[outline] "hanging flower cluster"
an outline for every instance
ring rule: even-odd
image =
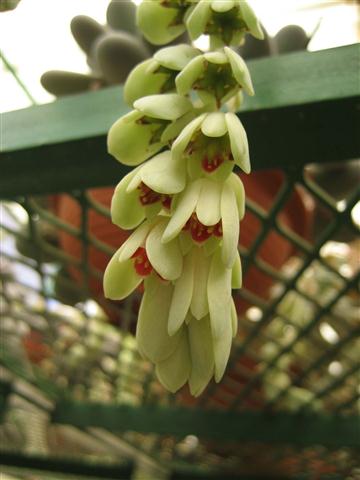
[[[245,196],[241,180],[233,171],[236,164],[245,174],[250,172],[249,152],[246,133],[237,115],[230,110],[230,100],[241,99],[242,91],[252,96],[254,92],[249,72],[243,60],[229,45],[239,45],[247,32],[262,39],[262,32],[258,21],[245,0],[147,0],[140,4],[137,14],[138,24],[149,41],[159,44],[171,41],[187,29],[193,40],[204,34],[210,36],[212,51],[205,53],[189,45],[179,45],[160,49],[152,58],[138,65],[130,74],[124,89],[125,99],[134,109],[111,126],[108,137],[108,150],[119,162],[137,167],[123,178],[115,190],[111,207],[112,220],[118,227],[135,230],[115,254],[108,265],[104,277],[104,290],[107,297],[114,300],[123,300],[143,282],[144,290],[137,326],[137,340],[139,351],[155,365],[158,378],[172,393],[188,382],[192,395],[199,396],[214,375],[216,383],[221,380],[229,358],[232,340],[237,330],[237,316],[230,290],[240,288],[242,283],[241,263],[238,251],[239,223],[244,214]]]

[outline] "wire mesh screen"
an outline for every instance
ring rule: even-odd
[[[8,372],[36,387],[53,402],[66,397],[77,401],[137,406],[156,405],[235,411],[255,411],[315,412],[347,416],[358,412],[359,390],[359,324],[358,320],[359,240],[357,236],[359,226],[358,162],[312,166],[288,170],[259,170],[244,179],[247,194],[247,212],[241,227],[239,247],[243,263],[244,287],[235,295],[240,330],[234,341],[230,362],[220,384],[212,383],[198,399],[193,399],[185,388],[175,395],[169,395],[156,380],[151,365],[138,354],[135,341],[136,317],[141,297],[141,288],[126,301],[114,302],[105,299],[102,290],[102,274],[111,255],[129,235],[111,224],[109,209],[113,187],[96,188],[35,197],[18,197],[2,203],[1,222],[2,247],[1,255],[2,363]],[[128,432],[120,437],[153,458],[172,463],[206,468],[208,473],[217,468],[244,474],[282,475],[286,478],[341,478],[356,478],[356,453],[351,448],[333,449],[316,445],[304,448],[282,447],[256,442],[218,444],[192,435],[184,438]],[[26,451],[30,443],[40,444],[30,438],[11,442],[6,428],[7,414],[16,415],[12,402],[4,402],[2,434],[11,449]],[[35,448],[36,453],[42,453],[41,445]]]

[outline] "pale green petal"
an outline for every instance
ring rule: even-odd
[[[204,54],[204,58],[208,61],[215,64],[222,65],[228,63],[228,59],[226,55],[222,52],[218,51],[211,51],[213,52],[208,52]]]
[[[144,184],[156,192],[164,194],[175,194],[180,192],[185,188],[186,176],[186,164],[180,160],[171,159],[171,151],[167,150],[157,155],[143,166],[141,170],[141,178]]]
[[[122,262],[132,257],[132,256],[136,251],[139,247],[143,245],[150,229],[153,223],[150,221],[146,221],[140,225],[129,237],[119,249],[119,261]]]
[[[181,45],[172,46],[160,49],[154,54],[154,58],[163,66],[169,69],[177,71],[181,71],[190,61],[201,53],[201,51],[189,45],[185,44],[179,44]]]
[[[258,40],[263,40],[264,38],[264,34],[260,25],[260,23],[255,14],[250,6],[247,1],[243,1],[241,2],[240,3],[240,7],[243,19],[249,28],[250,32],[254,37],[260,39]]]
[[[137,7],[137,15],[136,17],[137,25],[148,41],[156,45],[160,45],[169,43],[180,35],[185,31],[185,27],[183,24],[171,26],[178,13],[178,9],[163,7],[160,2],[148,1],[144,1]]]
[[[165,243],[169,242],[177,236],[185,225],[188,220],[195,209],[199,197],[201,185],[201,181],[199,180],[189,185],[185,190],[185,191],[179,194],[177,206],[165,230],[164,234],[162,238],[162,242]]]
[[[189,99],[180,95],[169,93],[170,94],[150,95],[139,99],[134,102],[134,108],[151,117],[166,120],[175,120],[192,109],[192,104]],[[134,141],[138,141],[138,139],[134,139]]]
[[[177,332],[182,325],[188,312],[193,294],[194,274],[194,264],[192,252],[191,252],[184,258],[184,264],[182,273],[179,279],[175,282],[174,291],[170,308],[168,324],[168,332],[171,336]]]
[[[238,328],[238,318],[235,304],[233,299],[232,298],[231,305],[231,321],[232,333],[232,337],[235,338],[237,334]]]
[[[227,180],[231,185],[236,197],[238,211],[240,220],[244,217],[245,211],[245,192],[244,188],[243,183],[238,175],[234,173],[232,173]]]
[[[232,269],[232,273],[231,288],[234,289],[240,289],[242,286],[242,271],[241,260],[239,252],[237,252],[234,265]]]
[[[161,362],[156,365],[156,373],[159,380],[166,389],[173,393],[174,393],[184,385],[189,378],[191,369],[191,361],[190,356],[188,336],[185,327],[178,333],[181,333],[181,337],[175,350],[167,359]]]
[[[200,1],[189,16],[186,21],[186,26],[188,30],[190,36],[192,40],[196,39],[204,33],[207,24],[211,17],[211,11],[210,2],[207,0],[200,0]]]
[[[136,174],[137,168],[123,178],[116,188],[113,195],[111,203],[111,214],[112,222],[121,228],[126,229],[132,229],[139,225],[145,219],[145,211],[139,200],[139,196],[138,191],[135,190],[127,194],[127,188],[130,182]]]
[[[141,177],[141,173],[142,165],[141,165],[132,171],[133,175],[129,182],[127,187],[126,190],[127,193],[131,193],[132,192],[138,188],[142,181]]]
[[[220,238],[213,236],[211,236],[204,244],[203,246],[204,252],[207,257],[211,256],[219,246],[220,240]]]
[[[183,259],[178,240],[177,238],[174,239],[165,244],[160,241],[162,237],[166,226],[165,220],[154,227],[149,234],[146,240],[146,250],[150,263],[159,275],[166,280],[175,280],[180,277],[183,266]]]
[[[208,280],[207,288],[209,308],[211,326],[213,338],[217,339],[221,338],[226,330],[228,322],[230,318],[231,286],[231,269],[225,267],[221,259],[221,253],[218,249],[214,254],[211,262]]]
[[[192,366],[189,381],[190,391],[192,395],[199,396],[203,391],[213,376],[214,370],[214,360],[213,345],[209,317],[206,317],[199,321],[192,319],[190,322],[188,327],[191,362]]]
[[[182,156],[194,133],[200,126],[205,118],[206,114],[201,114],[203,115],[198,116],[185,127],[177,138],[174,142],[172,146],[172,154],[176,159]]]
[[[246,173],[250,173],[251,169],[250,164],[248,144],[246,132],[239,119],[234,113],[229,112],[225,114],[226,118],[230,140],[231,151],[234,157],[235,163]]]
[[[149,66],[153,63],[153,59],[148,59],[136,66],[129,74],[124,86],[124,98],[127,104],[130,106],[138,99],[144,96],[155,94],[160,92],[163,85],[169,76],[165,73],[148,73]]]
[[[187,125],[193,120],[196,115],[196,113],[192,110],[166,126],[161,136],[161,141],[165,143],[169,143],[178,136]]]
[[[234,76],[237,81],[244,89],[249,95],[253,96],[255,92],[254,91],[252,83],[250,74],[246,64],[242,58],[235,51],[228,47],[225,47],[224,50],[230,63]]]
[[[201,130],[203,134],[209,137],[220,137],[224,136],[227,132],[227,125],[225,119],[225,114],[221,112],[214,112],[208,114],[202,123]]]
[[[188,93],[191,89],[195,81],[201,76],[205,69],[206,61],[203,55],[193,58],[186,66],[177,76],[175,80],[177,90],[179,94],[184,95]]]
[[[235,1],[233,0],[212,0],[211,3],[211,7],[213,11],[221,13],[226,12],[232,9],[235,5]]]
[[[167,333],[168,314],[173,291],[172,285],[163,282],[154,275],[151,275],[145,282],[145,291],[141,303],[139,313],[136,333],[136,337],[139,349],[141,353],[155,363],[163,361],[171,355],[175,350],[180,339],[180,332],[171,337]]]
[[[222,246],[222,261],[227,268],[231,268],[233,267],[238,249],[239,233],[239,214],[237,208],[237,204],[235,195],[231,187],[228,183],[225,183],[223,187],[221,198],[221,206],[222,228],[223,233]]]
[[[159,142],[149,145],[153,134],[151,125],[144,125],[136,122],[144,115],[141,112],[133,111],[122,117],[112,125],[109,131],[107,141],[108,149],[109,153],[122,163],[133,166],[139,164],[154,154],[162,148],[163,144]]]
[[[194,247],[196,248],[194,255],[194,277],[193,296],[191,302],[191,312],[196,319],[199,320],[209,313],[209,307],[207,295],[207,290],[208,278],[210,266],[210,258],[206,257],[202,248],[198,248]]]
[[[221,217],[221,213],[220,209],[221,197],[222,185],[220,182],[216,182],[205,178],[201,180],[201,186],[200,195],[197,204],[196,209],[196,213],[199,220],[203,225],[207,226],[211,226],[215,225],[220,221]]]
[[[226,318],[224,314],[224,327],[223,332],[221,336],[216,338],[215,339],[213,335],[213,342],[215,365],[215,382],[219,383],[225,371],[228,361],[230,354],[232,342],[232,325],[230,315],[230,307],[229,311],[226,316]]]
[[[132,259],[129,259],[123,262],[119,262],[119,249],[111,259],[106,268],[103,279],[104,293],[105,297],[114,300],[122,300],[132,293],[142,281],[142,277],[137,274],[134,267]]]
[[[192,240],[190,235],[186,232],[180,232],[179,236],[178,237],[181,250],[183,256],[187,255],[190,251],[193,248],[194,244]]]

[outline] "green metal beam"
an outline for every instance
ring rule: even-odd
[[[359,417],[337,417],[320,414],[309,414],[299,415],[283,412],[279,413],[267,414],[260,412],[224,412],[216,410],[206,410],[177,407],[144,406],[136,407],[121,405],[110,405],[69,402],[61,402],[56,406],[52,416],[52,422],[62,424],[70,424],[79,428],[94,427],[104,428],[112,432],[134,431],[167,435],[174,435],[180,438],[190,434],[219,441],[250,441],[273,443],[287,443],[301,445],[312,445],[319,444],[333,447],[348,446],[352,447],[360,445],[359,430]]]
[[[27,474],[38,472],[51,472],[63,474],[79,477],[102,479],[130,479],[132,474],[133,465],[129,463],[119,465],[105,464],[99,464],[93,461],[81,462],[63,458],[53,458],[37,456],[31,456],[8,452],[2,452],[0,455],[0,463],[2,466],[15,467],[18,469],[25,470]]]
[[[256,96],[247,100],[240,115],[248,134],[254,169],[277,167],[298,167],[306,163],[340,161],[360,156],[360,146],[357,140],[357,127],[359,118],[360,88],[358,78],[360,51],[359,44],[312,53],[304,52],[250,61],[249,65],[254,81]],[[4,114],[3,119],[0,196],[7,197],[115,184],[129,169],[112,160],[106,152],[106,134],[111,124],[129,109],[122,101],[122,90],[119,86],[64,98],[53,103]]]

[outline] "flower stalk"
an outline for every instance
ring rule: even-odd
[[[173,40],[187,30],[190,38],[195,39],[202,35],[209,35],[213,51],[205,52],[188,45],[178,45],[160,49],[152,58],[140,64],[130,73],[124,89],[125,99],[134,110],[116,121],[108,133],[108,150],[119,162],[137,167],[122,179],[115,190],[111,207],[112,222],[123,229],[135,229],[108,264],[104,277],[104,289],[106,297],[116,300],[124,299],[143,282],[144,288],[136,333],[139,351],[155,365],[158,378],[167,389],[174,392],[188,382],[192,395],[200,396],[213,376],[218,383],[223,375],[229,358],[232,340],[237,331],[237,315],[231,291],[242,286],[241,262],[238,251],[239,225],[245,211],[245,193],[240,177],[233,171],[236,166],[246,173],[250,172],[249,150],[245,129],[230,105],[237,105],[243,93],[255,95],[250,75],[244,60],[230,47],[243,43],[246,32],[262,39],[262,32],[257,19],[245,0],[147,0],[138,7],[137,22],[147,39],[157,45]]]

